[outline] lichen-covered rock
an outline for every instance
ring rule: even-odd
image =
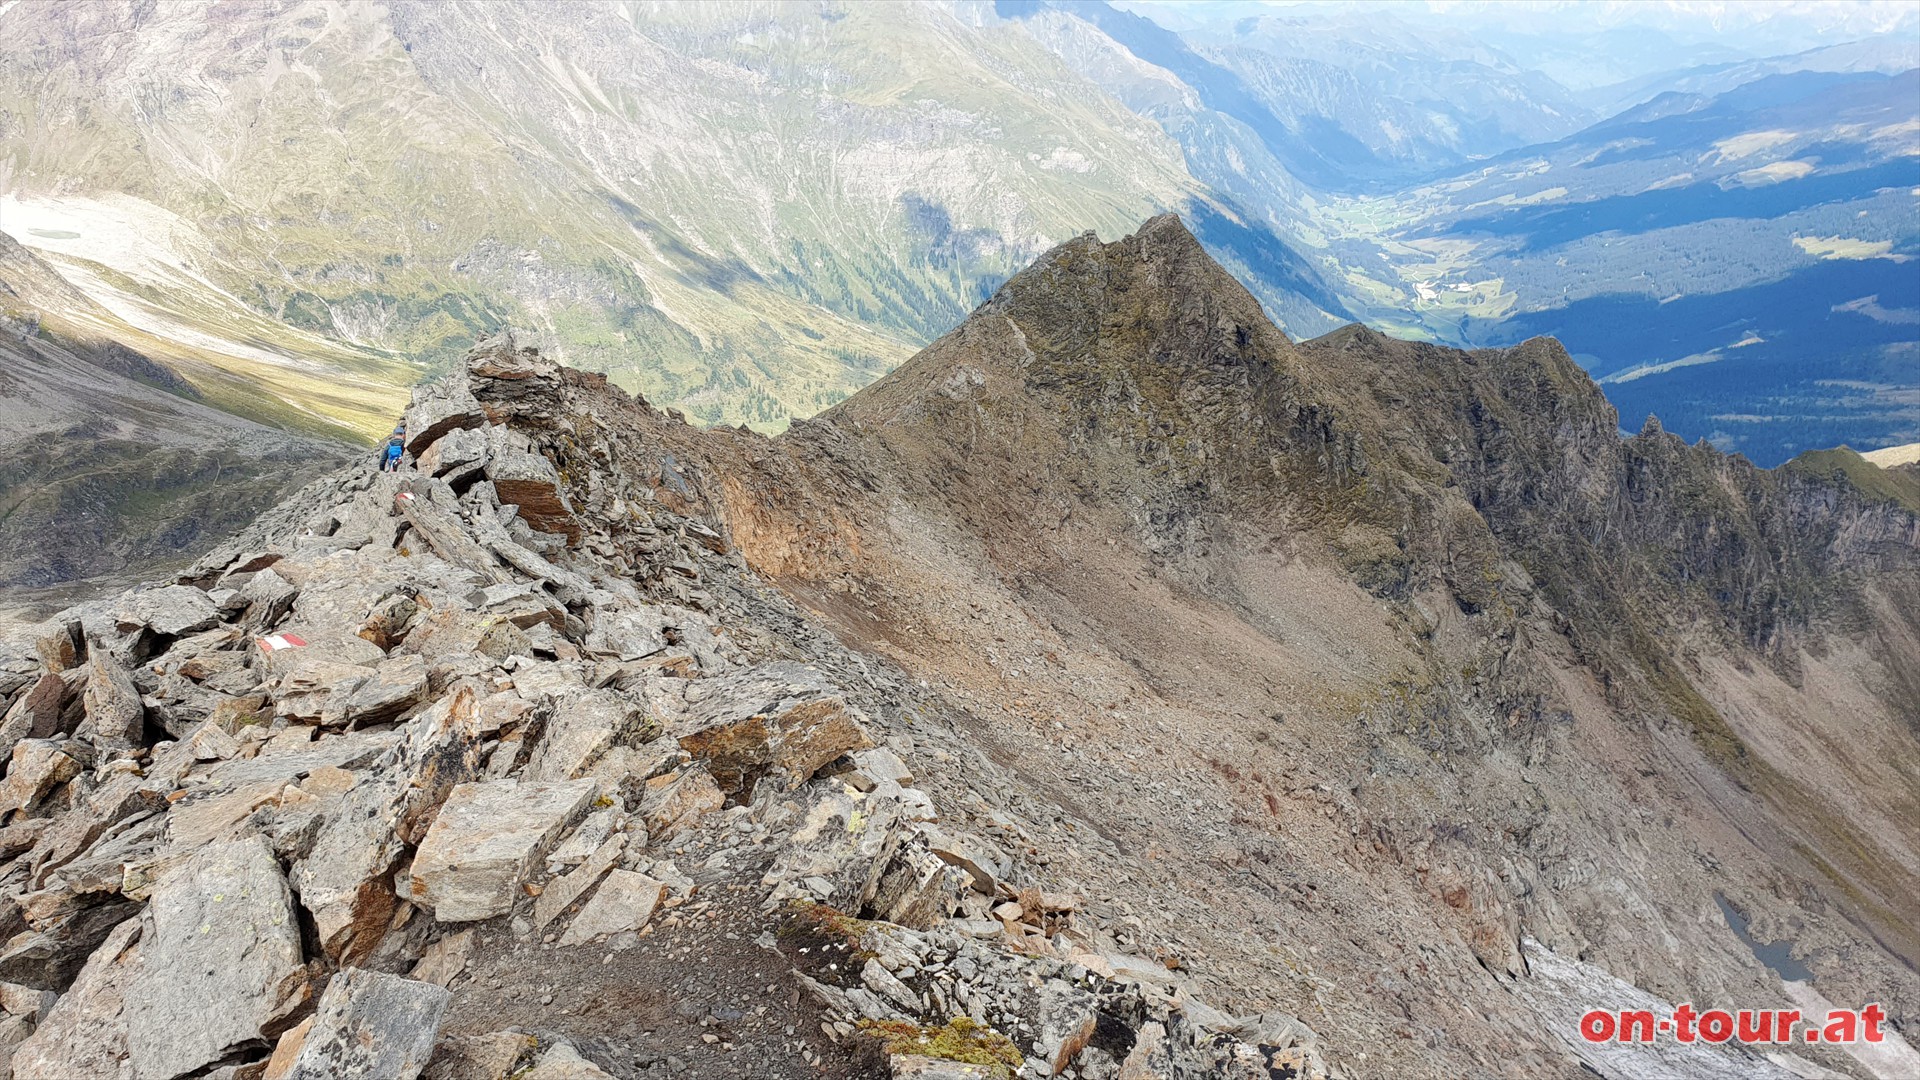
[[[451,994],[439,986],[374,971],[348,967],[334,975],[320,1001],[286,1080],[413,1080],[424,1070],[433,1053]]]
[[[169,1080],[222,1060],[237,1049],[266,1044],[284,1019],[307,1002],[311,993],[304,966],[299,931],[285,877],[264,838],[253,836],[201,850],[154,885],[141,949],[143,962],[130,986],[125,1007],[128,1047],[138,1076]]]

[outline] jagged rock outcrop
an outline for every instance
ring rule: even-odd
[[[777,441],[736,430],[702,431],[501,336],[414,402],[414,472],[341,471],[301,490],[168,585],[78,607],[0,650],[8,767],[0,782],[0,981],[45,983],[58,1002],[18,1012],[17,1068],[137,1076],[262,1067],[268,1075],[1249,1078],[1577,1070],[1563,983],[1764,1006],[1780,985],[1719,917],[1730,896],[1769,940],[1786,939],[1834,999],[1877,999],[1910,1024],[1920,987],[1901,954],[1916,842],[1895,780],[1916,738],[1898,689],[1914,672],[1914,507],[1819,468],[1767,473],[1651,432],[1623,442],[1604,402],[1552,342],[1471,355],[1404,345],[1356,329],[1296,347],[1171,218],[1111,245],[1082,237],[1046,256],[898,374]],[[167,1039],[155,994],[231,995],[233,1005]],[[1702,1047],[1700,1062],[1755,1075],[1806,1064]],[[178,930],[243,878],[247,916]],[[1850,708],[1853,745],[1821,739],[1822,713]],[[202,991],[203,955],[235,975]]]
[[[975,877],[960,852],[995,848],[945,821],[860,699],[896,704],[901,684],[820,637],[807,652],[767,651],[766,631],[804,617],[754,581],[715,533],[650,502],[613,521],[623,539],[646,541],[628,563],[606,545],[607,526],[573,513],[554,464],[515,426],[531,411],[563,424],[577,378],[504,341],[482,347],[459,380],[490,419],[446,429],[420,460],[447,462],[433,447],[480,433],[479,468],[453,478],[349,471],[311,485],[169,585],[74,609],[37,641],[73,634],[12,684],[19,703],[48,677],[86,714],[65,740],[20,738],[6,777],[19,844],[5,871],[20,931],[7,954],[32,955],[60,999],[15,1057],[35,1068],[168,1077],[272,1058],[272,1076],[418,1075],[436,1051],[463,1062],[511,1020],[461,997],[482,952],[590,987],[624,985],[602,960],[637,951],[719,897],[758,960],[707,975],[723,993],[741,977],[784,980],[808,1001],[768,1018],[752,1075],[862,1074],[878,1061],[860,1026],[942,1024],[954,1008],[995,1032],[1012,1065],[1051,1076],[1087,1055],[1102,992],[1126,1003],[1111,1021],[1171,1028],[1169,1076],[1240,1076],[1234,1041],[1178,1019],[1185,999],[1059,960],[1100,947],[1062,907],[993,917],[1034,880],[1005,854]],[[499,1074],[621,1075],[628,1066],[592,1027],[549,1014],[489,1065]],[[918,960],[872,962],[863,983],[837,956],[865,946]],[[696,1074],[736,1075],[731,1040]],[[925,991],[907,989],[935,955],[953,962]],[[550,502],[500,482],[544,475]],[[420,420],[443,413],[446,391],[426,391]],[[500,504],[503,489],[537,505]]]

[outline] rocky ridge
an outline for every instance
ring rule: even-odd
[[[1029,823],[1010,815],[982,833],[944,816],[900,751],[915,693],[895,671],[845,650],[750,573],[722,535],[657,503],[630,505],[608,525],[573,513],[565,480],[506,418],[561,403],[577,376],[508,343],[477,351],[462,376],[421,393],[409,415],[421,466],[411,475],[348,470],[305,488],[173,583],[70,609],[8,654],[5,666],[6,950],[0,957],[13,1075],[165,1077],[756,1075],[1011,1076],[1265,1076],[1272,1067],[1324,1074],[1310,1029],[1279,1013],[1230,1018],[1198,1001],[1161,962],[1128,953],[1119,934],[1013,853]],[[613,1022],[593,1009],[684,940],[676,997],[663,1015]],[[710,966],[722,935],[747,955],[724,968]]]
[[[1567,1075],[1870,1075],[1843,1051],[1584,1047],[1573,1030],[1582,1001],[1770,1004],[1788,992],[1739,936],[1784,942],[1835,1002],[1882,1001],[1904,1031],[1920,998],[1906,944],[1915,844],[1900,777],[1913,760],[1915,512],[1878,472],[1760,470],[1651,430],[1633,440],[1555,343],[1459,354],[1349,330],[1296,347],[1171,217],[1109,245],[1087,236],[1051,252],[894,376],[779,439],[687,423],[502,337],[409,409],[414,473],[342,472],[301,491],[172,584],[78,607],[8,648],[6,883],[17,923],[0,962],[17,1066],[91,1074],[530,1075],[978,1076]],[[237,889],[248,904],[217,943],[178,931]],[[204,987],[174,958],[213,948],[238,982]],[[177,1017],[153,1000],[180,992],[221,1000],[218,1016]]]

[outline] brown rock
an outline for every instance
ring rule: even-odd
[[[62,731],[62,716],[69,694],[67,683],[60,675],[50,673],[40,677],[24,697],[22,702],[28,722],[27,737],[44,739],[71,733]]]
[[[538,1047],[538,1040],[533,1036],[515,1031],[501,1031],[475,1036],[448,1035],[442,1038],[424,1075],[427,1080],[504,1080],[513,1074],[522,1057]]]
[[[35,651],[49,673],[57,673],[76,668],[87,660],[88,648],[79,620],[69,620],[56,626],[35,640]]]
[[[262,1074],[261,1080],[283,1080],[290,1072],[316,1019],[310,1016],[281,1034]]]
[[[440,987],[388,974],[347,967],[334,976],[322,998],[286,1080],[415,1080],[432,1056],[451,995]]]
[[[0,812],[25,810],[36,804],[52,789],[79,774],[83,766],[77,755],[80,749],[72,743],[50,740],[30,739],[15,744],[5,779],[0,781]]]
[[[650,837],[656,841],[670,836],[702,815],[722,808],[725,804],[725,795],[703,768],[693,768],[648,781],[642,804],[642,813]]]
[[[567,535],[570,543],[578,543],[580,527],[562,486],[561,479],[552,462],[537,454],[497,447],[485,470],[486,476],[494,483],[498,499],[504,505],[517,505],[521,518],[537,531]]]

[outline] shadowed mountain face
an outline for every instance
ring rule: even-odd
[[[85,318],[113,321],[51,268],[0,232],[0,459],[8,463],[0,491],[0,584],[27,612],[56,608],[76,594],[186,561],[284,496],[290,484],[337,468],[350,451],[341,445],[269,429],[209,406],[192,383],[141,353],[90,333]]]
[[[649,558],[617,520],[622,502],[647,497],[721,527],[751,567],[797,598],[846,643],[896,662],[956,707],[946,718],[1013,774],[1022,799],[1053,806],[1097,840],[1044,847],[1052,871],[1151,907],[1192,955],[1200,984],[1234,1003],[1309,1007],[1294,971],[1311,971],[1330,1036],[1386,1075],[1566,1064],[1554,1024],[1577,1042],[1529,948],[1587,962],[1669,1000],[1782,1000],[1778,983],[1717,914],[1716,888],[1807,964],[1829,998],[1919,1005],[1920,840],[1911,804],[1920,712],[1920,486],[1846,452],[1767,471],[1650,428],[1625,441],[1601,391],[1551,339],[1473,353],[1402,342],[1356,327],[1293,345],[1171,216],[1110,244],[1088,235],[1052,250],[892,376],[777,439],[686,428],[572,374],[562,399],[534,401],[508,419],[559,465],[576,512],[608,529],[606,548],[637,567]],[[1401,1040],[1411,1015],[1447,1034],[1416,1047]]]

